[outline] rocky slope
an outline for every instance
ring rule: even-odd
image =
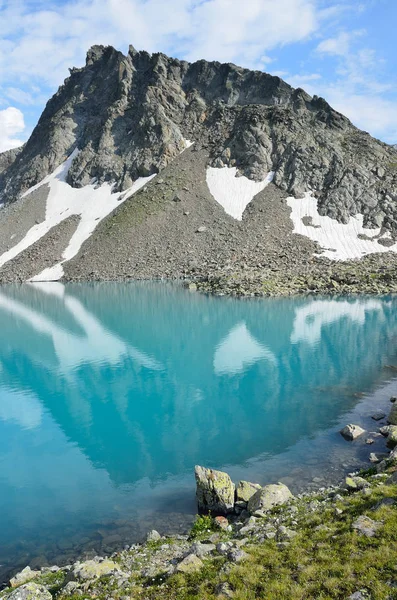
[[[228,64],[200,61],[192,64],[162,55],[136,51],[131,45],[127,57],[111,47],[94,46],[88,51],[85,68],[71,69],[70,76],[48,103],[32,135],[22,149],[0,154],[0,203],[19,205],[21,195],[44,179],[73,154],[65,182],[74,189],[112,185],[112,194],[130,191],[137,180],[161,173],[127,200],[120,194],[121,207],[109,217],[105,215],[100,226],[92,224],[93,235],[65,266],[65,278],[74,279],[208,275],[215,266],[223,272],[246,265],[282,269],[288,264],[301,272],[319,246],[302,236],[294,236],[287,196],[301,197],[311,191],[318,200],[318,213],[347,224],[353,215],[362,214],[363,227],[378,228],[373,252],[385,252],[385,246],[394,246],[397,233],[397,151],[354,127],[347,118],[331,108],[325,100],[293,88],[277,77]],[[208,166],[219,170],[237,168],[237,175],[258,182],[273,179],[266,189],[251,195],[255,198],[244,211],[242,222],[232,218],[208,188]],[[21,256],[17,263],[9,262],[6,271],[0,267],[0,280],[24,280],[30,269],[24,266],[29,257]],[[13,232],[13,223],[8,227],[8,212],[1,211],[0,228]],[[35,200],[30,193],[24,212],[29,215]],[[57,254],[65,251],[62,232]],[[195,144],[187,151],[187,139]],[[51,239],[57,236],[57,223]]]

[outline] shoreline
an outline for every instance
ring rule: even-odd
[[[156,531],[148,532],[146,542],[129,546],[108,556],[98,556],[61,567],[55,565],[38,570],[24,569],[11,579],[11,586],[0,590],[0,599],[49,600],[53,598],[114,598],[137,597],[156,598],[184,597],[185,588],[197,590],[197,580],[206,587],[211,581],[212,593],[207,597],[232,598],[237,587],[235,573],[243,573],[255,559],[256,554],[271,551],[273,557],[287,561],[289,553],[303,542],[302,537],[312,536],[316,542],[313,548],[326,547],[327,532],[332,532],[330,544],[339,545],[335,540],[348,525],[355,540],[371,538],[373,551],[385,535],[387,544],[389,536],[384,529],[395,524],[397,501],[397,449],[390,453],[389,457],[366,471],[352,472],[341,485],[325,487],[320,491],[300,494],[268,509],[252,515],[245,512],[228,521],[225,517],[202,516],[197,518],[189,534],[162,536]],[[390,579],[379,570],[380,582],[375,582],[377,587],[381,584],[390,589]],[[360,594],[366,587],[363,581],[349,582]],[[364,592],[362,596],[350,596],[353,600],[369,597]],[[243,590],[247,583],[243,580]],[[169,595],[173,590],[177,595]]]
[[[263,539],[277,541],[280,548],[284,548],[295,537],[296,531],[290,536],[282,518],[274,518],[274,508],[279,516],[285,509],[287,516],[286,523],[290,526],[291,506],[308,506],[308,511],[313,512],[312,505],[315,501],[317,508],[335,498],[340,502],[354,494],[369,494],[368,490],[380,483],[382,474],[386,473],[393,492],[392,497],[397,498],[397,425],[377,426],[386,416],[383,411],[375,411],[375,415],[380,412],[384,415],[373,418],[377,434],[384,443],[384,452],[376,451],[377,460],[371,460],[369,468],[351,471],[342,483],[334,484],[327,483],[315,490],[309,488],[272,508],[251,512],[239,502],[235,505],[236,512],[225,511],[223,517],[197,516],[190,533],[161,535],[156,531],[148,532],[146,542],[133,544],[115,551],[108,556],[90,556],[86,553],[73,563],[65,566],[36,567],[32,570],[28,566],[16,576],[16,569],[9,570],[16,578],[9,589],[5,580],[1,583],[0,598],[8,598],[19,586],[32,581],[50,590],[52,597],[65,597],[84,596],[78,589],[86,591],[87,585],[109,584],[109,579],[118,578],[120,562],[126,561],[132,565],[138,556],[139,568],[133,575],[139,578],[156,581],[156,585],[165,585],[167,578],[179,573],[191,572],[178,569],[178,565],[192,555],[192,547],[197,558],[216,558],[219,553],[227,560],[227,564],[237,562],[230,555],[231,551],[243,552],[242,547],[255,541],[252,536],[264,531],[263,526],[272,522],[271,534]],[[386,423],[394,423],[397,412],[397,404],[392,396],[390,413]],[[358,433],[362,439],[375,433],[362,429]],[[352,438],[342,435],[348,445],[357,439],[354,433]],[[218,546],[224,543],[229,544],[227,552],[220,552]],[[274,485],[267,484],[263,487],[258,485],[256,489],[263,490]],[[51,592],[57,582],[55,595]],[[373,448],[371,443],[368,447],[368,453]],[[9,600],[19,600],[12,595]],[[243,533],[245,540],[240,544]],[[207,547],[202,550],[200,543]],[[256,541],[264,541],[260,536]]]

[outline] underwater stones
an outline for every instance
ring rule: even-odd
[[[248,513],[254,514],[259,511],[262,512],[270,509],[275,506],[284,504],[290,500],[293,496],[288,487],[281,483],[276,484],[271,484],[264,487],[257,491],[250,499],[248,503]]]
[[[384,453],[370,453],[369,457],[369,461],[372,463],[378,463],[387,458],[388,456],[388,454]]]
[[[259,490],[261,489],[261,485],[241,480],[237,485],[236,490],[236,502],[248,503],[249,499]]]
[[[365,433],[365,430],[360,427],[360,426],[352,424],[347,424],[340,432],[343,437],[348,440],[354,440],[360,436],[364,433]]]
[[[389,423],[392,425],[397,425],[397,403],[394,403],[387,418],[388,423]]]
[[[197,466],[195,467],[196,489],[196,496],[199,510],[205,512],[210,511],[221,515],[229,513],[233,511],[234,505],[235,487],[228,474],[217,470]]]
[[[34,571],[28,566],[27,566],[20,572],[15,575],[10,581],[10,585],[13,589],[14,588],[28,582],[35,578],[40,574],[38,571]]]
[[[52,600],[52,597],[50,593],[43,585],[39,585],[31,581],[23,585],[21,585],[7,596],[7,600]]]
[[[371,417],[372,419],[378,421],[382,419],[386,416],[386,413],[383,411],[379,410],[372,414]]]

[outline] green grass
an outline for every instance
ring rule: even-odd
[[[143,597],[150,599],[205,600],[216,598],[218,585],[226,582],[232,587],[234,600],[315,600],[347,599],[354,591],[365,589],[372,600],[397,599],[397,588],[390,587],[394,581],[397,586],[397,507],[386,506],[373,510],[374,506],[385,497],[397,498],[397,486],[379,486],[373,489],[369,496],[359,493],[347,496],[336,505],[344,511],[340,516],[335,515],[335,506],[309,513],[304,510],[304,500],[299,505],[297,535],[286,547],[279,547],[274,540],[268,540],[263,543],[244,547],[250,559],[238,565],[232,565],[229,573],[223,571],[224,560],[208,560],[201,571],[193,575],[179,575],[170,577],[165,584],[146,588]],[[383,526],[375,538],[366,538],[352,529],[352,523],[360,514],[366,514],[375,520],[383,522]]]
[[[197,515],[194,523],[191,529],[189,537],[190,539],[195,540],[203,539],[215,531],[213,519],[210,515],[202,515],[204,516]]]

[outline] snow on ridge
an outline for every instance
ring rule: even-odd
[[[291,219],[294,225],[293,233],[297,233],[305,236],[314,241],[319,243],[323,250],[318,256],[326,257],[332,260],[348,260],[360,258],[368,254],[393,251],[397,253],[397,243],[391,246],[385,246],[378,243],[377,239],[390,239],[389,231],[380,236],[381,228],[371,229],[363,227],[363,215],[359,214],[351,216],[347,224],[340,223],[336,220],[329,217],[319,215],[317,205],[317,199],[313,197],[311,192],[307,192],[304,198],[298,199],[291,197],[287,198],[287,203],[291,210]],[[305,217],[311,218],[311,225],[305,225],[303,221]],[[372,239],[359,239],[359,234]]]
[[[155,175],[138,179],[126,192],[111,193],[113,186],[107,183],[100,186],[91,184],[81,188],[72,188],[66,181],[68,171],[74,159],[78,153],[76,149],[54,172],[24,193],[23,197],[27,196],[44,185],[48,184],[49,192],[47,200],[45,220],[41,223],[34,225],[20,242],[0,256],[0,268],[15,257],[38,241],[53,228],[72,215],[80,215],[80,221],[65,250],[62,255],[62,260],[52,267],[46,269],[32,278],[32,281],[58,281],[63,275],[63,263],[74,257],[79,251],[84,242],[90,237],[98,224],[118,206],[152,179]]]
[[[216,201],[224,208],[225,212],[237,220],[241,220],[245,209],[255,196],[259,193],[273,180],[274,172],[269,172],[265,180],[258,182],[251,180],[244,176],[236,177],[237,171],[237,167],[226,167],[219,168],[207,167],[206,179],[209,190]]]

